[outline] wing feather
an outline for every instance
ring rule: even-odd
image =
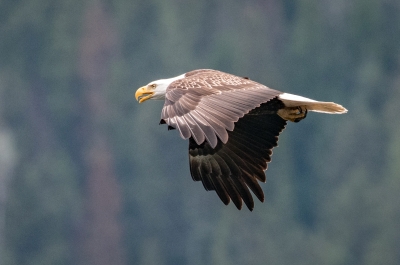
[[[196,142],[204,142],[205,138],[205,135],[202,129],[201,130],[201,126],[198,125],[196,120],[193,119],[190,114],[186,114],[184,117],[186,121],[186,125],[187,123],[191,132],[191,136],[195,139]]]
[[[174,102],[180,101],[179,100],[182,96],[183,95],[182,90],[171,90],[169,94],[168,95],[168,99]]]
[[[229,139],[225,145],[220,139],[214,149],[208,141],[199,145],[191,137],[189,141],[189,157],[191,172],[197,167],[202,167],[203,160],[207,169],[210,162],[212,165],[212,173],[205,170],[199,171],[204,173],[201,177],[197,176],[192,178],[200,179],[207,190],[216,190],[217,194],[225,204],[231,199],[237,208],[241,209],[243,201],[249,210],[254,209],[254,202],[250,189],[260,201],[264,201],[264,194],[258,182],[266,179],[264,171],[271,160],[272,151],[273,147],[277,146],[278,137],[287,122],[275,113],[271,114],[264,114],[270,112],[270,103],[264,103],[251,115],[246,115],[235,123],[235,130],[228,131]]]
[[[233,111],[232,112],[228,106],[229,105],[220,105],[216,104],[208,99],[204,99],[199,105],[203,104],[210,109],[212,109],[216,111],[221,115],[227,117],[230,121],[235,122],[239,119],[239,118],[238,114]]]
[[[242,208],[242,199],[240,194],[235,186],[235,185],[232,179],[230,178],[221,178],[224,185],[230,197],[237,208],[240,209]]]
[[[214,178],[210,178],[210,179],[213,184],[213,189],[214,189],[221,200],[225,205],[228,205],[230,201],[230,196],[227,191],[220,176],[218,176]]]
[[[227,164],[225,160],[221,158],[218,154],[216,154],[213,156],[220,167],[222,172],[223,172],[222,175],[217,176],[217,180],[223,185],[226,191],[230,198],[238,209],[242,209],[242,200],[240,195],[233,184],[230,178],[224,177],[226,176],[230,176],[231,174],[230,168]]]
[[[175,104],[171,106],[172,110],[173,108],[177,116],[181,116],[180,117],[186,114],[186,112],[183,104],[187,103],[186,102],[184,98]],[[186,107],[190,107],[190,105],[186,105]]]
[[[229,97],[224,94],[221,94],[218,98],[209,96],[207,99],[216,105],[221,105],[221,102],[223,102],[223,106],[227,108],[231,111],[235,113],[235,116],[240,118],[241,116],[242,118],[245,113],[247,108],[241,104],[236,104],[231,102]]]
[[[204,136],[209,143],[213,146],[215,146],[217,143],[217,137],[214,130],[212,128],[208,121],[199,113],[195,110],[194,110],[187,114],[188,116],[189,114],[192,118],[192,119],[196,121],[198,126],[199,126],[204,133]],[[202,142],[198,142],[199,145]]]
[[[241,90],[234,92],[225,92],[223,96],[231,102],[236,102],[234,103],[246,106],[249,106],[253,108],[261,103],[262,103],[263,100],[258,96],[258,97],[252,95],[248,93],[243,93],[243,91],[239,91]],[[249,89],[245,91],[247,92],[252,91]]]
[[[196,110],[196,112],[200,115],[205,119],[206,119],[211,128],[213,129],[215,133],[223,143],[226,143],[228,139],[228,134],[223,123],[217,118],[214,116],[212,112],[208,112],[202,108],[200,107],[199,106]]]
[[[208,105],[205,104],[207,103],[201,102],[204,104],[199,104],[198,107],[199,108],[210,113],[223,124],[224,124],[225,128],[231,131],[233,130],[234,126],[234,122],[232,121],[235,117],[228,116],[226,113],[223,113],[213,108]]]
[[[240,196],[245,203],[248,208],[254,208],[254,201],[250,192],[247,186],[244,182],[241,176],[240,178],[230,178],[234,184],[235,187],[240,195]]]
[[[189,128],[191,127],[187,126],[187,123],[184,117],[177,116],[175,117],[174,117],[179,131],[182,137],[185,139],[189,138],[191,136],[191,132]]]
[[[181,136],[186,139],[192,136],[199,145],[205,140],[209,141],[213,149],[216,145],[219,138],[225,143],[228,141],[229,135],[225,130],[232,131],[234,128],[234,123],[250,111],[283,93],[274,90],[256,82],[236,76],[218,71],[205,69],[201,69],[187,73],[184,78],[176,80],[169,85],[166,92],[166,98],[161,117],[168,125],[179,129]],[[178,119],[173,117],[182,117]],[[200,136],[201,132],[204,136]]]

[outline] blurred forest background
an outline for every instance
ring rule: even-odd
[[[132,0],[67,0],[0,0],[0,263],[5,265],[82,264],[166,264],[400,264],[400,121],[400,8],[399,0],[306,0],[302,1],[278,0],[219,1],[203,0]],[[267,172],[267,184],[261,184],[266,194],[266,203],[257,203],[254,212],[236,210],[235,205],[224,206],[214,192],[206,192],[201,183],[191,181],[187,153],[188,142],[181,140],[177,132],[158,125],[163,102],[147,102],[139,106],[133,96],[137,88],[153,80],[175,76],[197,68],[212,68],[251,78],[276,89],[316,99],[340,103],[350,111],[344,115],[325,115],[312,113],[302,122],[288,125],[281,137]]]

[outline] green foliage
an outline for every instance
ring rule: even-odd
[[[11,194],[9,200],[6,222],[7,226],[6,233],[7,251],[16,264],[68,264],[70,260],[69,254],[72,246],[69,240],[74,225],[81,210],[80,190],[75,178],[70,178],[77,175],[75,167],[71,162],[69,157],[64,154],[43,154],[17,168],[11,187]]]
[[[111,18],[114,46],[107,62],[103,86],[107,110],[100,127],[110,145],[123,203],[122,212],[117,217],[124,237],[122,243],[126,264],[399,264],[399,195],[400,128],[396,122],[399,110],[400,6],[396,1],[274,1],[160,1],[91,1],[88,5],[78,1],[0,1],[0,44],[1,126],[12,128],[19,159],[11,179],[6,206],[5,249],[2,264],[84,264],[82,241],[86,236],[83,223],[87,220],[87,173],[85,146],[93,141],[86,130],[95,117],[87,109],[87,85],[83,80],[81,63],[84,15],[96,3],[102,3],[106,14]],[[263,185],[266,196],[265,204],[257,203],[254,212],[238,211],[231,205],[225,208],[214,192],[206,192],[200,183],[191,181],[187,158],[187,142],[181,140],[176,132],[158,124],[162,102],[147,102],[139,106],[134,99],[135,89],[153,80],[177,75],[198,68],[213,68],[249,77],[276,89],[317,99],[337,102],[349,109],[349,114],[334,116],[312,114],[299,124],[289,124],[281,137],[267,172],[267,184]]]

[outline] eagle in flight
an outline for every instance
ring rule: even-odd
[[[308,111],[332,114],[342,114],[348,111],[337,103],[316,101],[308,98],[278,91],[244,77],[240,77],[219,71],[208,69],[201,69],[188,72],[176,77],[154,81],[138,89],[135,94],[136,99],[141,103],[149,99],[164,100],[160,124],[167,124],[169,129],[177,129],[181,137],[189,140],[189,161],[191,175],[194,181],[201,181],[206,190],[215,190],[222,202],[227,205],[231,200],[240,211],[243,201],[251,212],[255,206],[250,190],[263,203],[264,195],[258,181],[265,182],[266,178],[264,171],[271,160],[272,149],[277,146],[278,137],[285,127],[288,121],[298,122],[306,117]]]

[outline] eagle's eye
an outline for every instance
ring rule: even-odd
[[[152,84],[151,83],[150,88],[155,89],[157,85],[156,84]]]

